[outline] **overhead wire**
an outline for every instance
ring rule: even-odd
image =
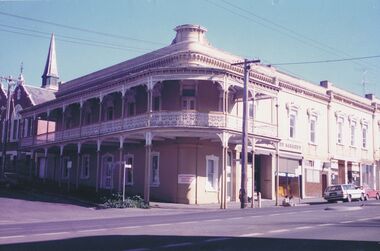
[[[75,30],[83,32],[95,34],[103,36],[116,38],[121,39],[128,40],[145,43],[160,45],[163,45],[163,43],[136,38],[127,36],[124,36],[119,34],[115,34],[104,32],[89,29],[78,27],[62,24],[45,20],[39,19],[23,16],[18,15],[1,11],[0,10],[0,15],[26,20],[54,26],[56,26],[68,29]]]
[[[206,2],[210,3],[215,6],[226,11],[243,18],[272,30],[277,31],[299,42],[310,46],[324,51],[324,52],[338,56],[342,56],[342,54],[349,57],[353,56],[345,52],[341,51],[326,44],[319,42],[291,29],[284,26],[276,23],[266,18],[260,16],[251,11],[232,3],[225,0],[220,1],[224,3],[233,8],[251,15],[249,16],[244,15],[218,3],[208,0]],[[355,62],[356,65],[363,67],[363,64]],[[378,67],[372,65],[371,68],[377,70]],[[259,19],[259,21],[253,18]],[[250,17],[253,16],[254,18]]]

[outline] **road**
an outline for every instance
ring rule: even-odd
[[[0,220],[0,251],[7,250],[148,250],[154,249],[207,250],[267,250],[380,250],[380,201],[367,201],[363,202],[324,204],[295,207],[276,207],[256,209],[198,210],[180,212],[163,214],[152,211],[146,210],[144,214],[133,214],[120,217],[102,217],[57,221],[30,222],[26,223],[21,221],[9,223]],[[88,214],[93,213],[89,209]]]

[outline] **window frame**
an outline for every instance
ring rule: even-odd
[[[151,155],[151,160],[150,175],[151,173],[150,182],[150,186],[153,187],[159,187],[160,185],[160,178],[159,174],[160,164],[160,156],[159,152],[152,152]],[[157,169],[156,178],[154,178],[154,174],[153,170],[154,166],[154,158],[157,158]]]
[[[126,172],[125,181],[125,185],[128,186],[133,186],[134,184],[134,171],[133,173],[134,165],[134,155],[129,153],[125,153],[127,154],[124,154],[124,160],[126,164],[130,164],[128,160],[131,159],[132,161],[131,165],[132,167],[127,169]],[[130,176],[131,173],[131,178],[132,176],[130,183],[128,180]]]
[[[289,138],[291,139],[295,139],[296,137],[296,126],[297,122],[296,124],[297,114],[295,113],[290,113],[289,116]],[[292,118],[294,118],[293,122],[294,122],[292,126]]]
[[[218,190],[218,181],[219,163],[219,159],[217,156],[213,155],[207,155],[206,158],[206,178],[205,182],[206,182],[205,186],[205,190],[208,192],[217,192]],[[213,167],[213,173],[211,173],[212,175],[212,185],[209,181],[210,171],[209,161],[212,161],[214,166]]]

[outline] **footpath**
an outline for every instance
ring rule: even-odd
[[[217,211],[221,211],[220,204],[215,203],[211,204],[192,205],[157,202],[150,202],[150,209],[131,208],[115,209],[117,208],[107,209],[100,209],[94,204],[71,197],[67,197],[60,195],[44,194],[22,193],[17,192],[13,193],[9,191],[0,191],[0,225],[11,224],[17,224],[39,222],[50,222],[67,221],[115,218],[130,217],[145,217],[161,215],[171,215],[187,213],[193,213]],[[309,199],[295,200],[296,206],[304,206],[312,204],[317,204],[324,203],[323,198],[311,198]],[[230,201],[227,205],[227,210],[238,210],[240,207],[240,203]],[[262,208],[269,207],[275,207],[275,201],[269,200],[262,200]],[[247,209],[252,210],[249,202]],[[255,207],[257,207],[257,201],[255,201]]]

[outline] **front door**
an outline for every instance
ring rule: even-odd
[[[113,187],[113,157],[111,156],[104,156],[103,159],[103,182],[102,187],[105,189],[112,189]]]

